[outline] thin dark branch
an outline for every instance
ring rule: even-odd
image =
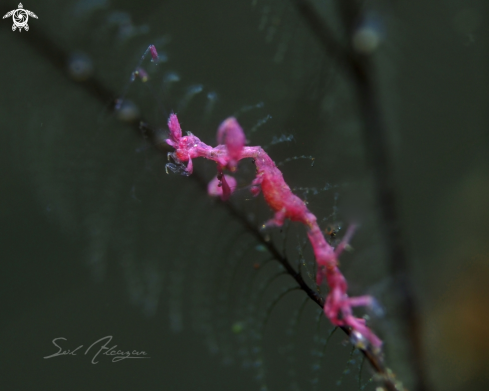
[[[401,320],[408,330],[408,359],[411,366],[414,381],[415,389],[419,391],[426,391],[428,387],[422,349],[419,313],[416,308],[415,296],[409,276],[409,264],[406,250],[403,242],[399,216],[397,209],[397,199],[391,161],[389,154],[388,133],[381,111],[371,59],[368,55],[355,53],[350,46],[339,53],[342,49],[333,39],[330,29],[318,14],[313,5],[307,0],[294,0],[296,7],[320,42],[326,53],[338,61],[338,66],[346,72],[346,76],[352,81],[357,94],[359,107],[363,125],[363,135],[367,153],[373,174],[377,205],[381,214],[383,236],[387,250],[391,274],[394,278]],[[355,25],[359,22],[360,12],[358,2],[350,0],[341,0],[339,8],[348,39],[353,36]]]
[[[334,57],[341,65],[349,66],[347,48],[341,45],[335,37],[333,31],[328,27],[317,13],[315,9],[309,1],[299,0],[295,0],[294,2],[298,11],[308,23],[309,28],[320,41],[322,45],[330,56]]]

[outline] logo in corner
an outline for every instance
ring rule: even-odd
[[[32,12],[28,10],[24,9],[22,3],[19,3],[18,8],[9,12],[3,16],[3,19],[8,18],[6,17],[12,16],[13,20],[12,31],[15,31],[17,28],[20,33],[23,27],[27,32],[29,30],[28,21],[29,16],[38,19],[37,15]]]

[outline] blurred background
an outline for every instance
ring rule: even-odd
[[[410,390],[414,383],[407,351],[411,342],[399,314],[396,287],[389,268],[379,214],[354,86],[335,58],[325,51],[291,1],[266,0],[150,1],[139,2],[108,0],[49,1],[22,3],[39,18],[28,17],[29,31],[12,31],[12,16],[0,21],[0,141],[1,176],[0,387],[7,390],[73,389],[264,390],[305,389],[374,390],[378,385],[370,368],[341,332],[334,332],[318,306],[306,297],[230,209],[207,195],[203,185],[216,174],[211,162],[194,161],[196,176],[186,177],[165,173],[166,153],[162,146],[168,114],[176,111],[183,128],[213,145],[219,122],[234,114],[245,130],[250,145],[262,145],[281,168],[288,183],[318,217],[324,227],[342,234],[351,222],[361,225],[340,265],[348,279],[352,295],[371,294],[378,299],[385,315],[369,314],[369,323],[385,342],[386,363]],[[410,266],[405,272],[411,283],[421,324],[422,358],[430,390],[486,390],[488,386],[489,257],[488,48],[487,6],[483,0],[425,1],[359,1],[361,13],[354,45],[370,54],[383,119],[386,123],[389,164],[393,172],[402,232]],[[313,287],[314,262],[303,227],[293,225],[264,233],[296,268],[300,263],[307,283]],[[257,228],[272,216],[261,197],[251,198],[248,186],[255,170],[251,162],[242,162],[237,176],[238,189],[229,202]],[[83,354],[91,344],[108,335],[117,349],[148,352],[149,359],[114,361],[101,355],[97,365],[91,362],[94,353]],[[338,37],[345,36],[334,0],[314,1],[316,11]],[[83,345],[76,356],[45,357],[55,353],[54,338],[66,350]],[[157,63],[142,57],[149,45],[154,43],[160,56]],[[19,7],[15,2],[0,1],[2,15]],[[148,74],[131,82],[131,75],[139,66]]]

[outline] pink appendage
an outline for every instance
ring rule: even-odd
[[[286,183],[281,172],[270,157],[261,147],[244,146],[245,140],[244,133],[235,118],[228,118],[219,127],[217,137],[220,145],[211,147],[189,132],[187,136],[183,136],[176,114],[171,114],[168,122],[170,137],[166,142],[176,150],[169,155],[176,162],[166,165],[173,171],[188,175],[192,172],[192,159],[200,157],[217,162],[218,176],[210,183],[208,191],[212,195],[219,195],[224,200],[228,198],[236,185],[234,178],[223,174],[223,168],[235,172],[239,160],[246,158],[253,158],[257,169],[255,178],[252,183],[251,192],[257,196],[261,190],[265,200],[275,213],[273,218],[266,223],[267,226],[281,226],[286,219],[300,222],[306,226],[307,234],[315,255],[317,267],[317,285],[326,281],[330,289],[325,301],[324,313],[334,325],[351,328],[352,340],[357,347],[364,347],[368,342],[376,351],[382,347],[382,341],[367,327],[365,319],[354,317],[352,308],[356,306],[372,306],[374,301],[371,297],[365,296],[350,298],[347,293],[348,286],[345,278],[338,267],[338,257],[345,248],[353,235],[354,225],[349,229],[341,243],[335,249],[328,244],[314,216],[300,198],[293,194],[290,188]],[[184,163],[188,161],[186,169]]]
[[[150,45],[149,48],[153,63],[154,62],[158,62],[158,54],[156,49],[154,45]]]

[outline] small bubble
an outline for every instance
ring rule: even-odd
[[[69,58],[68,63],[68,71],[70,75],[74,80],[79,81],[84,81],[90,78],[93,74],[93,63],[91,59],[87,54],[81,52],[77,52],[72,54]]]
[[[368,27],[363,28],[359,29],[354,33],[353,40],[353,46],[355,50],[361,53],[368,54],[372,53],[376,50],[380,43],[380,38],[378,32]]]
[[[122,102],[118,102],[116,106],[116,110],[117,118],[122,121],[129,122],[136,120],[139,116],[140,112],[138,106],[133,102],[129,100],[125,100]]]
[[[382,21],[379,15],[374,12],[366,12],[362,21],[355,31],[352,38],[352,46],[357,52],[368,55],[374,52],[379,46],[383,38],[384,33],[384,29]]]

